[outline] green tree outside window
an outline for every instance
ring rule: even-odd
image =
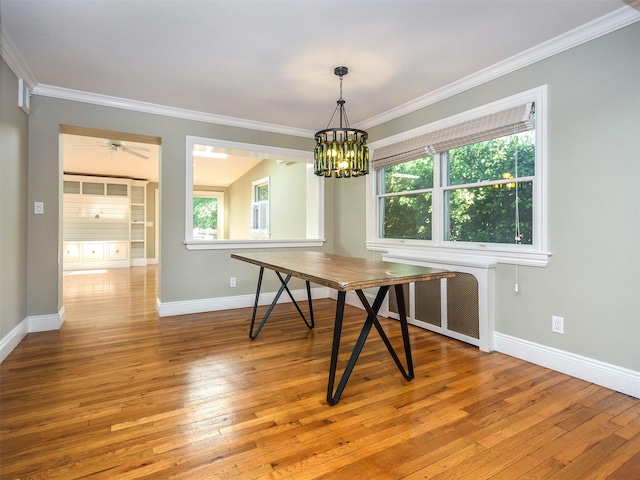
[[[535,162],[535,133],[531,131],[456,148],[433,157],[420,158],[382,169],[378,193],[381,218],[380,235],[384,238],[432,240],[433,206],[433,194],[441,195],[443,211],[435,213],[442,216],[444,240],[489,243],[510,243],[533,244],[533,218]],[[440,161],[441,182],[434,178],[434,161]],[[516,227],[516,201],[518,208],[518,231]]]
[[[203,229],[218,229],[218,198],[194,197],[193,200],[193,227]]]

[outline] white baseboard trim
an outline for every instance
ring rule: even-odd
[[[640,372],[617,366],[557,349],[496,332],[494,336],[494,349],[499,352],[593,383],[640,399]]]
[[[26,318],[13,328],[0,342],[0,363],[2,363],[6,358],[24,338],[29,333],[28,328],[28,320]]]
[[[8,356],[26,336],[28,333],[32,333],[45,331],[56,330],[60,329],[64,321],[64,307],[62,307],[59,313],[55,314],[35,316],[30,316],[24,319],[17,325],[4,337],[0,341],[0,363],[2,363]]]
[[[27,317],[28,323],[28,329],[29,333],[55,330],[59,330],[64,322],[65,307],[63,306],[58,314],[31,316]]]
[[[255,294],[246,294],[236,296],[211,298],[171,302],[162,302],[158,298],[156,304],[156,309],[159,316],[162,317],[206,312],[249,307],[254,306]],[[311,288],[312,299],[325,298],[329,298],[329,289],[325,287]],[[259,305],[269,305],[275,297],[276,292],[266,292],[260,294]],[[307,300],[307,293],[305,289],[299,289],[290,291],[296,300],[296,301],[303,302]],[[277,303],[289,303],[292,301],[284,291]]]
[[[597,360],[503,334],[494,331],[493,340],[494,350],[532,363],[635,397],[640,399],[640,372],[610,364]],[[354,292],[348,292],[344,303],[363,309],[361,302]],[[330,297],[336,299],[338,294],[335,290],[331,290]],[[374,301],[374,296],[366,293],[370,304]],[[390,316],[383,308],[379,313],[383,316]]]
[[[495,351],[509,355],[635,397],[640,399],[640,372],[621,367],[496,332],[494,336],[494,347]],[[253,306],[255,294],[163,303],[157,300],[157,310],[160,317],[249,307]],[[58,314],[29,316],[13,328],[0,342],[0,363],[2,363],[28,333],[55,330],[60,329],[64,321],[64,306]],[[324,287],[311,289],[312,298],[337,298],[337,291]],[[363,309],[359,299],[353,292],[348,292],[345,301],[348,305]],[[259,305],[269,305],[275,296],[275,292],[269,292],[260,295]],[[300,289],[291,291],[295,299],[302,302],[306,300],[306,290]],[[291,303],[289,296],[283,293],[277,303]],[[371,295],[366,294],[370,302],[374,301]]]

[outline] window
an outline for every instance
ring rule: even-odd
[[[501,244],[532,244],[533,216],[533,182],[535,178],[535,146],[534,131],[515,134],[453,149],[439,155],[442,167],[444,202],[443,201],[444,240],[454,242],[471,242]]]
[[[290,247],[311,247],[322,246],[324,242],[324,179],[313,175],[312,152],[220,140],[201,137],[187,136],[185,163],[186,174],[185,211],[185,245],[188,250]]]
[[[251,224],[251,228],[252,238],[269,238],[269,177],[252,182]]]
[[[224,219],[224,193],[212,191],[194,191],[193,196],[193,239],[206,240],[214,240],[223,239],[225,230]]]
[[[414,131],[407,135],[385,140],[387,145],[375,146],[372,163],[374,172],[369,189],[368,218],[373,220],[368,227],[367,248],[383,251],[417,250],[439,255],[492,257],[492,261],[538,265],[546,265],[546,204],[543,106],[545,98],[545,89],[541,88]]]
[[[378,202],[381,220],[379,233],[381,238],[432,240],[432,234],[433,161],[433,155],[412,160],[381,169],[378,173],[379,177]]]
[[[535,145],[533,132],[526,132],[448,150],[434,156],[424,157],[384,168],[379,170],[378,206],[381,217],[379,234],[381,238],[432,240],[433,194],[443,197],[443,236],[445,241],[496,243],[514,243],[517,230],[518,242],[531,245],[532,241],[532,189],[535,165]],[[434,159],[438,162],[442,180],[434,187]]]

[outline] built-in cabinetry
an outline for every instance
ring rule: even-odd
[[[116,178],[65,175],[63,191],[63,270],[74,270],[104,268],[116,268],[146,265],[146,181]]]
[[[63,264],[64,270],[88,269],[99,268],[115,268],[128,267],[131,265],[128,253],[128,242],[124,241],[108,241],[104,242],[96,241],[65,241],[63,245]]]
[[[131,263],[135,266],[146,265],[146,208],[145,204],[146,192],[146,182],[133,181],[131,185],[130,206],[130,245]]]

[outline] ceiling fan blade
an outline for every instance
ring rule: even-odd
[[[135,156],[145,159],[146,159],[150,158],[146,156],[139,153],[135,151],[130,147],[123,146],[122,145],[121,150]]]
[[[130,150],[145,151],[149,152],[151,150],[149,149],[144,147],[140,147],[130,146],[122,144],[122,147]]]

